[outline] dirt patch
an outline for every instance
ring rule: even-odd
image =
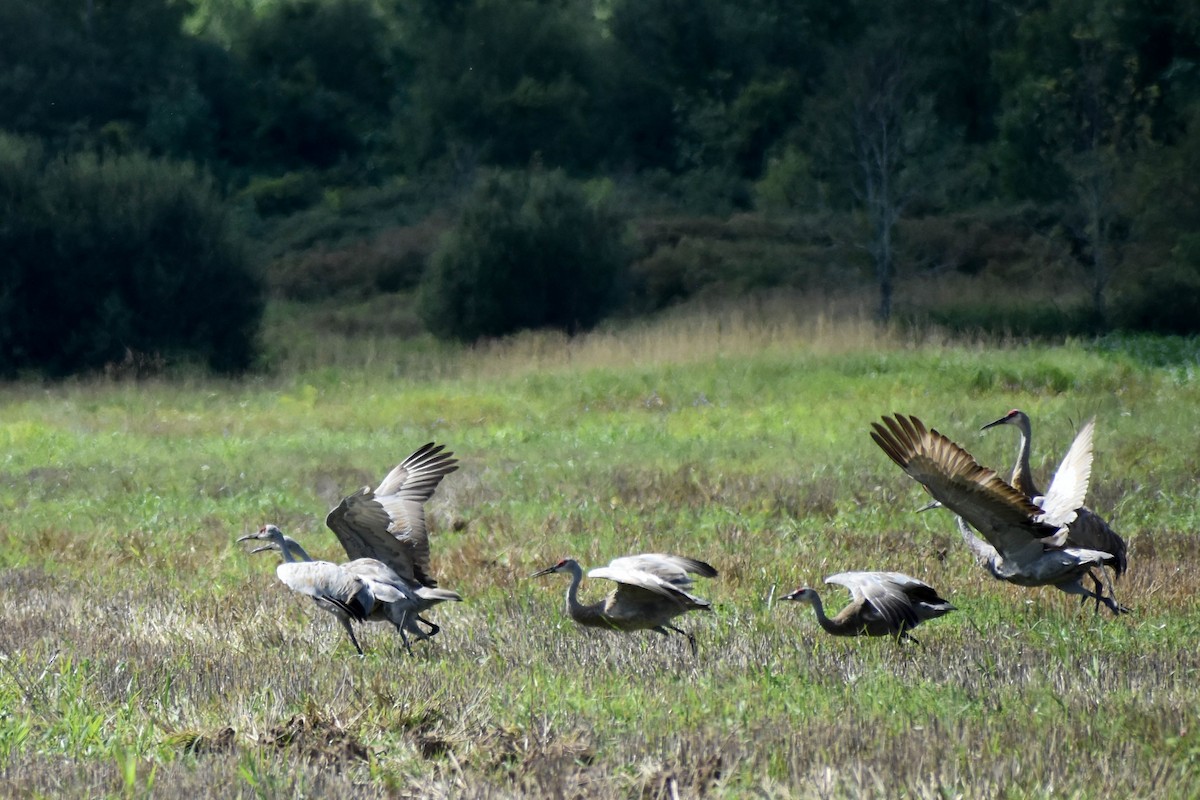
[[[208,732],[188,731],[178,732],[167,737],[167,743],[183,752],[191,754],[206,754],[232,751],[236,745],[234,728],[228,726],[217,730]]]
[[[295,714],[286,722],[276,726],[260,739],[261,746],[283,749],[294,749],[311,761],[335,764],[350,761],[370,761],[370,750],[343,728],[337,720],[328,720],[306,714]]]

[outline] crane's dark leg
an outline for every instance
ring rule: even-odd
[[[909,641],[920,647],[924,648],[924,645],[917,639],[911,635],[907,629],[901,629],[896,638],[897,644],[905,641]]]
[[[673,631],[686,637],[689,643],[693,657],[696,657],[698,653],[697,643],[693,634],[668,624],[665,624],[652,629],[665,635],[669,635],[667,630]]]
[[[1086,574],[1097,582],[1096,591],[1090,590],[1082,585],[1082,576],[1073,581],[1056,584],[1057,588],[1067,593],[1082,595],[1082,603],[1091,598],[1095,600],[1097,613],[1101,602],[1115,615],[1127,613],[1131,610],[1116,603],[1112,595],[1112,585],[1108,585],[1109,593],[1105,595],[1103,584],[1099,584],[1097,577],[1090,569]],[[1106,579],[1108,574],[1102,573]]]
[[[1095,606],[1094,610],[1098,615],[1103,593],[1103,584],[1100,578],[1096,575],[1094,570],[1089,569],[1087,575],[1092,581],[1095,600]],[[1081,605],[1087,602],[1088,597],[1085,595],[1081,597]]]
[[[426,619],[418,614],[413,613],[412,617],[414,621],[412,629],[418,633],[414,641],[420,641],[432,638],[440,632],[440,626]],[[427,632],[420,630],[416,623],[423,623],[430,628]]]
[[[356,638],[349,619],[344,617],[339,617],[339,620],[346,631],[359,656],[364,656],[364,653]]]
[[[407,637],[406,628],[411,610],[405,609],[399,623],[393,623],[401,636],[402,642],[408,655],[412,655],[411,646]]]

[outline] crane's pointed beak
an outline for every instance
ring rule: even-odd
[[[248,552],[251,554],[257,553],[259,552],[275,550],[275,548],[271,545],[265,545],[253,549]]]
[[[250,534],[240,537],[235,541],[240,542],[251,540],[258,540],[258,534]]]
[[[530,578],[534,578],[546,575],[555,572],[555,567],[552,566],[539,571],[529,576]]]
[[[1006,415],[1006,416],[1000,418],[981,427],[980,431],[983,431],[999,425],[1006,424],[1010,418]]]
[[[916,510],[918,514],[919,513],[933,509],[942,507],[942,503],[937,500],[932,500],[926,504]]]

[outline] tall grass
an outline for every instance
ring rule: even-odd
[[[1196,437],[1200,425],[1195,349],[1182,340],[1075,341],[1056,346],[879,329],[857,316],[843,322],[784,296],[604,330],[572,340],[532,334],[460,350],[404,340],[348,338],[322,362],[319,347],[271,376],[243,380],[5,386],[0,441],[0,769],[10,795],[166,796],[679,797],[1056,797],[1196,795],[1200,743],[1190,717],[1199,700]],[[949,515],[914,513],[924,496],[867,438],[868,422],[894,410],[917,414],[997,468],[1010,464],[1016,439],[978,427],[1017,405],[1033,416],[1035,469],[1047,478],[1084,418],[1099,417],[1090,503],[1131,541],[1130,573],[1116,585],[1128,617],[1098,617],[1058,591],[1019,589],[990,580],[959,546]],[[448,444],[463,461],[429,504],[436,574],[468,600],[434,612],[444,632],[407,659],[393,632],[371,625],[360,634],[368,655],[359,661],[333,621],[274,580],[272,556],[248,556],[233,539],[271,520],[323,558],[342,555],[322,521],[327,508],[430,438]],[[717,611],[680,620],[700,641],[696,660],[679,639],[582,631],[563,617],[562,576],[526,577],[566,554],[592,565],[644,549],[678,552],[710,560],[722,574],[696,588]],[[960,611],[922,627],[922,648],[826,637],[807,608],[777,600],[786,591],[844,569],[898,569],[933,583]],[[837,587],[821,587],[830,607],[844,599]]]

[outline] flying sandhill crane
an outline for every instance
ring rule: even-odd
[[[406,633],[414,633],[416,642],[436,634],[438,626],[420,616],[421,612],[441,602],[462,600],[458,594],[445,589],[416,586],[400,577],[394,570],[376,559],[362,558],[339,564],[315,561],[299,543],[283,534],[276,525],[265,525],[258,533],[241,537],[239,541],[257,539],[269,542],[250,551],[254,553],[271,550],[281,553],[284,561],[277,570],[280,580],[294,590],[312,596],[321,605],[319,598],[340,595],[344,579],[341,573],[348,573],[361,581],[376,601],[363,617],[352,617],[358,621],[386,621],[394,625],[400,633],[407,651],[412,653]],[[299,563],[325,564],[330,566],[297,568],[284,566]],[[417,624],[418,619],[430,627],[429,632],[423,631]],[[352,632],[351,639],[358,649],[358,644]]]
[[[530,577],[537,577],[552,573],[568,573],[571,579],[566,592],[566,609],[569,616],[581,625],[622,631],[651,630],[668,636],[671,630],[688,638],[694,656],[697,650],[695,638],[692,634],[670,624],[671,619],[693,610],[711,610],[711,603],[690,593],[693,575],[712,578],[718,572],[706,562],[680,556],[652,553],[616,558],[605,567],[592,569],[588,573],[588,578],[603,578],[616,582],[617,586],[603,600],[587,605],[580,603],[577,592],[584,572],[576,560],[565,558]]]
[[[819,623],[827,632],[837,636],[889,636],[920,643],[908,632],[923,621],[936,618],[955,610],[951,604],[939,596],[936,590],[919,580],[898,572],[844,572],[827,577],[824,583],[841,585],[851,590],[852,602],[831,619],[826,616],[821,600],[815,589],[800,587],[782,599],[808,603],[813,606]]]
[[[457,469],[457,460],[440,445],[428,443],[417,450],[389,472],[375,490],[365,487],[347,497],[327,515],[326,524],[337,536],[352,563],[359,562],[358,570],[373,570],[379,576],[381,567],[398,578],[402,586],[402,597],[393,601],[387,612],[401,621],[396,623],[407,650],[411,651],[405,631],[421,632],[414,622],[419,621],[430,627],[429,632],[420,634],[417,638],[429,638],[440,629],[419,614],[437,602],[461,599],[456,593],[438,589],[430,568],[430,553],[424,507],[444,476]],[[279,531],[275,525],[262,526],[257,534],[241,537],[240,541],[251,539],[274,541],[276,546],[254,550],[278,549],[286,562],[299,555],[293,547],[275,539],[271,529]]]
[[[1090,468],[1090,447],[1071,447],[1040,507],[990,469],[980,466],[968,452],[935,430],[927,429],[917,417],[898,414],[873,424],[872,438],[906,473],[922,484],[938,503],[954,512],[977,530],[996,553],[984,563],[994,577],[1024,586],[1053,585],[1065,592],[1094,598],[1105,603],[1115,615],[1124,611],[1112,598],[1112,586],[1108,586],[1109,596],[1086,589],[1080,581],[1092,568],[1113,557],[1108,552],[1065,546],[1065,537],[1086,492]]]
[[[1118,579],[1127,569],[1127,543],[1103,519],[1087,506],[1080,506],[1076,511],[1076,519],[1070,524],[1066,544],[1073,546],[1111,553],[1112,558],[1107,562]],[[1017,458],[1013,468],[1010,482],[1017,489],[1032,499],[1043,495],[1034,480],[1030,466],[1031,446],[1031,425],[1029,415],[1018,409],[1013,409],[1004,416],[983,426],[982,430],[1005,424],[1015,426],[1021,434]],[[1076,441],[1085,434],[1090,448],[1094,419],[1086,423],[1077,436]]]

